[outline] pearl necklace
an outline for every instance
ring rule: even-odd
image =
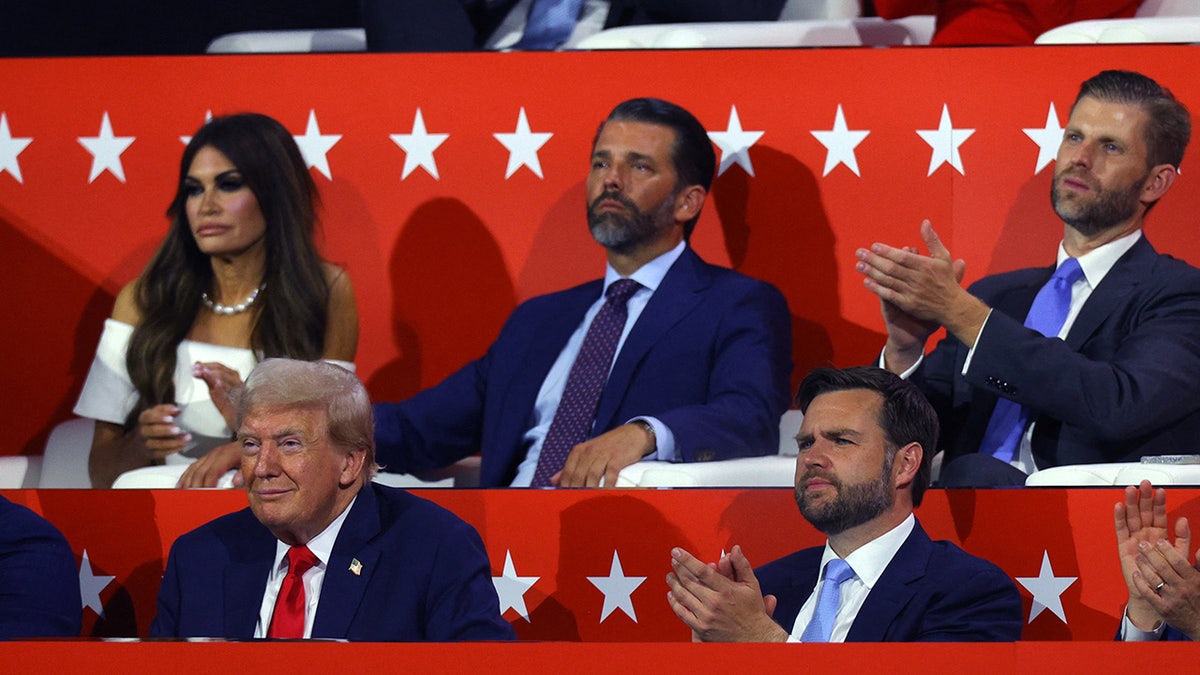
[[[246,300],[240,303],[230,306],[215,302],[210,298],[206,292],[201,292],[201,299],[203,304],[209,309],[215,313],[221,315],[230,315],[243,313],[253,305],[259,294],[265,287],[265,283],[254,290]]]

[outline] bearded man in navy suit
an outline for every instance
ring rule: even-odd
[[[949,541],[932,541],[913,515],[930,481],[931,459],[924,449],[935,447],[939,428],[935,412],[914,385],[882,369],[861,367],[842,370],[816,369],[805,378],[796,399],[805,416],[797,436],[796,501],[805,520],[829,536],[826,545],[802,550],[754,570],[738,545],[717,563],[706,565],[681,548],[672,549],[672,572],[668,577],[670,606],[699,641],[825,642],[906,641],[1010,641],[1019,639],[1023,623],[1021,599],[1012,581],[996,565],[967,553]]]
[[[547,485],[537,475],[547,473],[542,452],[559,416],[577,366],[612,288],[636,281],[608,374],[586,414],[587,427],[550,470],[550,484],[566,487],[614,486],[620,469],[643,459],[694,462],[778,453],[779,418],[788,406],[791,365],[791,318],[785,299],[772,285],[705,262],[687,245],[714,177],[716,159],[707,131],[693,115],[673,103],[649,98],[628,100],[616,106],[596,132],[587,182],[587,223],[593,238],[606,252],[605,277],[574,288],[531,299],[516,308],[485,355],[434,386],[402,402],[376,404],[376,439],[383,470],[408,474],[440,468],[477,452],[481,454],[480,487]]]
[[[154,637],[323,638],[363,641],[446,641],[515,639],[514,630],[500,615],[487,555],[476,531],[449,511],[403,491],[370,483],[375,467],[370,402],[364,387],[352,373],[330,363],[269,359],[258,365],[235,395],[249,508],[215,520],[179,538],[172,547],[158,599],[158,612],[149,632]]]
[[[1104,71],[1084,82],[1073,105],[1056,160],[1050,200],[1064,227],[1055,266],[1020,270],[986,277],[965,289],[960,285],[965,263],[953,259],[927,220],[920,229],[930,255],[879,243],[857,252],[866,287],[880,297],[888,336],[881,365],[918,383],[940,414],[945,455],[939,482],[944,487],[1023,485],[1029,472],[1061,465],[1136,461],[1146,455],[1193,453],[1200,430],[1200,269],[1154,250],[1142,230],[1146,214],[1175,183],[1191,131],[1189,112],[1169,91],[1141,73]],[[1031,326],[1041,311],[1041,290],[1070,265],[1081,271],[1068,286],[1069,301],[1046,335]],[[949,333],[928,356],[923,355],[927,338],[941,326]],[[1013,423],[1002,423],[1002,412],[1019,406],[1024,416]]]

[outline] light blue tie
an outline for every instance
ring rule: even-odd
[[[1050,279],[1039,291],[1025,319],[1024,325],[1049,337],[1056,337],[1062,328],[1070,309],[1071,292],[1074,282],[1082,276],[1082,270],[1076,258],[1067,258],[1058,268]],[[1006,463],[1014,459],[1031,414],[1027,408],[1009,399],[1001,398],[997,402],[981,443],[980,452],[989,454]]]
[[[829,561],[826,565],[824,582],[821,587],[813,617],[801,636],[801,642],[828,642],[832,633],[841,597],[839,588],[843,582],[853,577],[855,573],[846,561],[838,557]]]
[[[525,30],[521,39],[513,47],[517,49],[530,50],[552,50],[567,40],[570,36],[581,11],[584,0],[533,0],[528,16]]]

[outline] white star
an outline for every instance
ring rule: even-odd
[[[82,600],[82,608],[92,608],[102,619],[104,615],[104,607],[99,594],[114,580],[115,576],[97,575],[93,574],[91,565],[86,548],[84,548],[79,573],[79,581]]]
[[[735,104],[731,109],[726,131],[707,131],[708,135],[721,151],[721,156],[718,169],[718,175],[722,175],[733,164],[739,164],[750,176],[755,176],[751,160],[748,153],[749,149],[764,135],[764,131],[743,131]]]
[[[211,109],[207,109],[205,117],[204,124],[207,124],[213,117]],[[184,145],[189,144],[193,136],[180,136],[179,138]]]
[[[624,573],[619,558],[618,553],[614,550],[609,577],[587,577],[588,581],[604,594],[604,600],[601,618],[601,624],[615,609],[620,609],[636,623],[637,619],[632,600],[631,595],[646,579],[646,577],[627,577]]]
[[[1054,103],[1051,101],[1044,128],[1024,128],[1023,132],[1038,145],[1039,149],[1035,175],[1056,158],[1057,152],[1063,138],[1063,128],[1059,123]]]
[[[524,600],[524,593],[529,590],[541,577],[521,577],[516,574],[510,549],[507,553],[502,576],[492,578],[500,603],[500,612],[502,616],[510,608],[515,609],[528,623],[530,620],[526,604]]]
[[[1028,623],[1032,622],[1043,610],[1048,609],[1066,624],[1067,622],[1061,600],[1061,594],[1076,581],[1078,577],[1056,577],[1049,561],[1048,552],[1044,550],[1041,566],[1038,577],[1017,577],[1018,582],[1034,596]]]
[[[938,129],[934,130],[917,130],[918,135],[932,148],[930,163],[927,175],[931,175],[942,163],[948,163],[960,173],[965,175],[958,147],[974,133],[975,129],[955,129],[952,125],[948,105],[944,103]]]
[[[91,170],[88,182],[93,182],[103,171],[108,170],[121,182],[125,182],[123,167],[120,160],[120,156],[134,141],[136,137],[115,137],[108,114],[106,110],[103,114],[99,135],[95,137],[78,137],[77,139],[93,156]]]
[[[315,111],[311,109],[304,135],[293,135],[294,139],[301,151],[308,168],[317,168],[327,179],[332,180],[331,173],[326,153],[341,139],[342,135],[329,134],[323,135],[320,131]]]
[[[7,170],[19,183],[24,183],[18,161],[19,154],[32,142],[33,138],[14,138],[11,134],[5,113],[0,113],[0,174]]]
[[[810,132],[827,149],[827,154],[824,167],[823,176],[827,176],[838,164],[844,164],[857,176],[861,176],[857,163],[854,150],[870,132],[865,130],[849,130],[845,120],[842,105],[838,104],[836,111],[834,124],[831,131],[814,130]]]
[[[553,133],[533,133],[530,128],[524,107],[521,106],[515,132],[511,133],[493,133],[494,137],[510,152],[505,176],[506,180],[522,166],[527,166],[538,178],[543,178],[542,172],[538,155],[538,150],[552,137]]]
[[[427,132],[420,108],[416,109],[411,134],[391,134],[390,137],[406,154],[402,175],[402,180],[406,179],[417,167],[423,168],[436,180],[439,176],[433,152],[449,137],[449,133],[436,133],[432,134]]]

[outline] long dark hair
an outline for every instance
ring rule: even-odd
[[[253,308],[255,315],[250,342],[258,359],[277,356],[311,360],[322,356],[327,313],[329,290],[314,240],[318,194],[303,158],[290,133],[276,120],[261,114],[247,113],[213,118],[197,131],[182,155],[176,193],[167,211],[170,224],[167,236],[137,281],[135,299],[142,319],[133,331],[126,358],[127,368],[140,399],[125,423],[131,429],[142,409],[175,401],[174,375],[177,347],[190,331],[201,308],[200,293],[214,291],[211,259],[198,248],[187,220],[185,180],[196,153],[205,146],[215,148],[235,166],[259,203],[266,225],[263,281],[266,285]]]

